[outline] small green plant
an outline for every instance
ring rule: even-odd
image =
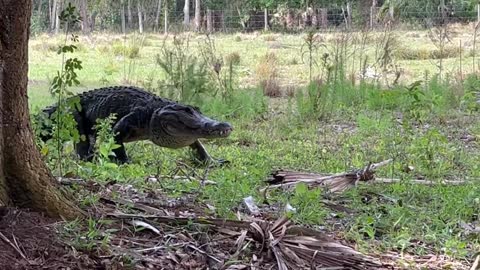
[[[321,189],[315,189],[309,190],[306,184],[300,184],[295,187],[295,192],[293,196],[290,201],[293,207],[297,209],[296,213],[294,214],[294,218],[301,223],[306,224],[322,224],[325,217],[326,217],[327,213],[326,211],[320,208],[319,198],[321,197]]]
[[[195,103],[199,104],[202,99],[202,95],[213,95],[208,78],[207,65],[191,52],[190,54],[189,37],[173,36],[173,47],[171,48],[167,45],[165,41],[159,53],[156,57],[156,62],[166,74],[166,79],[160,82],[159,87],[161,92],[166,94],[170,98],[188,103]]]
[[[66,53],[74,53],[78,46],[72,44],[67,44],[68,40],[74,43],[78,41],[78,36],[72,35],[68,38],[70,29],[76,24],[80,23],[80,17],[75,7],[70,2],[67,7],[62,11],[59,17],[61,22],[65,24],[65,34],[64,45],[59,48],[57,53],[62,55],[62,65],[61,69],[53,79],[50,89],[51,94],[57,98],[57,108],[55,113],[51,116],[55,124],[53,127],[53,139],[57,144],[57,162],[59,173],[63,174],[62,165],[64,161],[62,155],[64,143],[69,141],[76,143],[87,138],[80,137],[76,126],[76,122],[72,113],[75,110],[82,110],[78,98],[71,98],[66,102],[66,98],[74,94],[67,88],[80,84],[76,71],[82,69],[82,62],[76,58],[65,59]]]

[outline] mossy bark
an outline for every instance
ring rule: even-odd
[[[0,186],[0,206],[15,206],[28,208],[45,212],[52,217],[63,217],[68,219],[81,216],[81,212],[60,190],[54,178],[41,158],[41,155],[35,144],[29,116],[27,89],[28,79],[28,49],[29,29],[32,4],[31,0],[0,0],[0,41]]]

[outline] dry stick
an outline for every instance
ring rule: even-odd
[[[250,228],[250,222],[223,219],[213,218],[196,218],[176,217],[153,215],[126,214],[124,213],[108,213],[107,216],[114,217],[120,219],[130,219],[134,218],[151,219],[155,219],[159,222],[169,224],[173,224],[184,225],[193,222],[200,224],[211,225],[222,227],[231,227],[246,228]]]
[[[18,252],[19,254],[24,260],[29,261],[23,252],[14,244],[1,232],[0,233],[0,238],[3,240]]]
[[[427,185],[443,184],[454,185],[460,185],[468,183],[467,181],[463,181],[457,180],[459,181],[448,180],[436,181],[430,180],[426,180],[414,179],[408,181],[409,183]],[[372,182],[375,183],[394,183],[403,181],[401,179],[381,178],[377,178]]]
[[[472,270],[477,270],[480,262],[480,255],[477,255],[475,260],[471,268],[469,269]]]
[[[291,182],[274,185],[269,186],[260,190],[260,192],[263,192],[268,189],[273,188],[283,187],[287,186],[296,185],[300,183],[317,183],[322,182],[327,180],[331,180],[337,178],[344,177],[351,174],[351,172],[344,172],[340,173],[328,176],[309,179],[301,179],[294,181]],[[380,167],[390,163],[393,159],[389,159],[381,162],[365,166],[364,172],[370,172],[375,170]]]

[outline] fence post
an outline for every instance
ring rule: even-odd
[[[268,19],[268,12],[267,8],[264,8],[264,31],[268,31],[269,30]]]

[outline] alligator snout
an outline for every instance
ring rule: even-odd
[[[229,136],[233,129],[232,125],[226,122],[209,122],[205,124],[204,129],[211,135],[216,135],[221,137],[225,137]]]

